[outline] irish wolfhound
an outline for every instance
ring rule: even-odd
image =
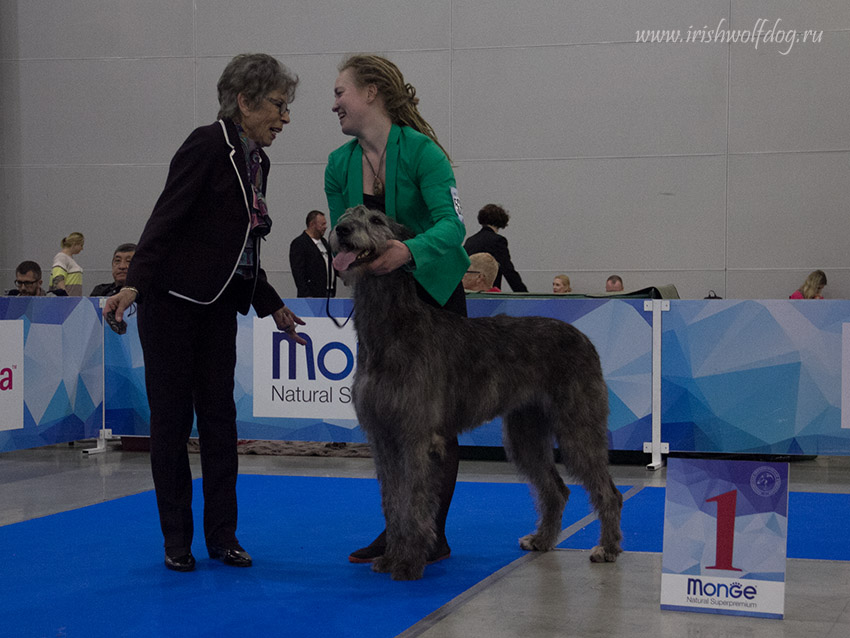
[[[396,581],[421,578],[430,547],[436,541],[435,522],[438,498],[431,458],[442,454],[445,439],[499,416],[503,418],[504,444],[510,458],[534,488],[539,519],[536,530],[518,541],[524,550],[552,550],[561,529],[562,515],[570,493],[554,463],[553,443],[557,442],[567,471],[585,487],[601,522],[601,539],[590,555],[591,562],[614,562],[620,552],[622,497],[612,481],[608,468],[607,431],[608,397],[598,355],[589,338],[571,325],[551,318],[499,316],[469,319],[428,306],[417,297],[413,276],[403,269],[377,277],[363,266],[382,253],[388,240],[410,238],[411,232],[383,214],[360,206],[345,211],[331,234],[330,243],[337,256],[335,263],[346,282],[354,286],[354,322],[359,341],[353,396],[357,417],[371,445],[381,490],[387,535],[386,554],[372,564],[375,571],[390,572]]]

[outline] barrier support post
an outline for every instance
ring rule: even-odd
[[[105,397],[106,393],[105,378],[105,332],[107,325],[103,318],[103,309],[107,298],[104,297],[99,299],[99,306],[101,310],[101,318],[102,356],[101,369],[102,377],[101,381],[102,395],[102,425],[97,440],[97,444],[95,448],[89,448],[82,451],[82,455],[87,455],[103,453],[107,450],[106,441],[113,438],[111,429],[106,429],[106,419],[105,410],[106,406]]]
[[[669,454],[669,443],[661,442],[661,360],[662,312],[670,310],[670,300],[648,300],[644,302],[644,311],[652,311],[652,394],[651,409],[652,413],[651,430],[651,441],[643,443],[643,452],[651,454],[651,461],[647,466],[647,470],[658,470],[665,464],[661,454]]]

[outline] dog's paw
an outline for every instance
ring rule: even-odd
[[[425,563],[407,564],[402,564],[400,563],[395,566],[391,573],[392,579],[398,581],[408,581],[421,579],[424,573]]]
[[[393,571],[395,565],[395,561],[390,559],[385,555],[375,559],[372,563],[371,567],[372,571],[379,573],[389,573]]]
[[[615,562],[621,550],[611,551],[607,550],[602,546],[596,546],[591,550],[590,561],[596,563],[611,562]]]
[[[555,546],[550,541],[542,539],[538,534],[529,534],[519,539],[519,543],[521,548],[527,551],[549,551]]]

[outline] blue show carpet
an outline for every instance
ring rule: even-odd
[[[148,492],[0,528],[0,636],[17,638],[230,637],[254,636],[388,638],[400,633],[496,571],[524,555],[516,540],[533,529],[536,517],[526,484],[458,483],[447,531],[453,552],[449,560],[427,567],[422,581],[396,582],[366,566],[347,563],[348,552],[369,542],[383,526],[376,480],[240,475],[240,540],[256,559],[252,569],[233,568],[208,559],[202,542],[200,481],[196,479],[196,571],[186,574],[164,569],[154,494]],[[843,524],[850,515],[850,495],[792,493],[790,500],[788,557],[850,560]],[[643,488],[625,502],[622,519],[624,551],[661,552],[665,488]],[[571,485],[572,494],[562,523],[566,528],[590,513],[585,491]],[[574,534],[558,547],[587,550],[597,543],[599,524],[594,521]]]
[[[458,483],[449,521],[450,559],[426,568],[424,579],[414,582],[395,582],[387,575],[373,573],[368,565],[352,565],[346,560],[349,552],[369,542],[384,527],[376,480],[241,475],[238,484],[240,508],[239,534],[242,544],[254,556],[254,568],[238,569],[207,559],[202,537],[200,480],[195,481],[196,540],[192,550],[199,562],[194,573],[175,573],[164,568],[154,494],[148,492],[0,528],[0,636],[19,638],[39,637],[96,638],[179,636],[183,638],[214,636],[221,638],[253,636],[388,638],[399,634],[464,591],[522,555],[516,539],[534,529],[535,515],[528,487],[523,484]],[[585,516],[590,509],[578,488],[564,517],[565,526]]]

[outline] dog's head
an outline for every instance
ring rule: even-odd
[[[379,211],[374,211],[360,205],[346,210],[332,230],[329,237],[330,246],[336,255],[333,261],[334,268],[338,271],[346,282],[356,278],[363,270],[362,266],[373,261],[385,251],[389,240],[402,240],[411,238],[413,234],[404,226],[396,222]]]

